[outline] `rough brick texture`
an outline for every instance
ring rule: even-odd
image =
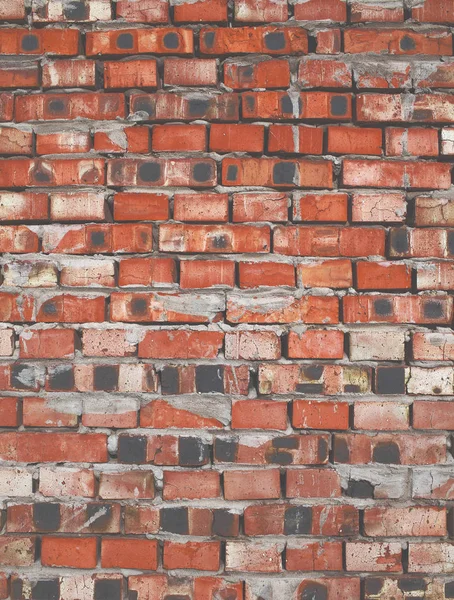
[[[446,600],[454,598],[454,462],[451,451],[454,422],[454,193],[451,169],[454,156],[454,0],[0,0],[0,600]]]

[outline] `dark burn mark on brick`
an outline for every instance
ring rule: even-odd
[[[84,2],[73,0],[69,2],[63,3],[63,14],[67,20],[82,20],[86,18],[87,7],[85,6]]]
[[[227,236],[223,235],[217,235],[212,238],[212,244],[214,248],[219,249],[226,249],[228,246],[228,240]]]
[[[33,175],[34,180],[38,183],[50,183],[51,181],[51,174],[47,171],[44,169],[42,165],[39,165],[34,172]]]
[[[414,40],[406,34],[400,41],[400,46],[401,50],[406,51],[414,50],[416,48],[416,44]]]
[[[33,505],[33,521],[38,531],[56,531],[60,526],[60,505],[56,503],[37,503]]]
[[[419,121],[429,121],[433,119],[433,114],[431,110],[429,109],[415,109],[413,112],[413,119]]]
[[[387,299],[378,299],[374,301],[374,310],[377,316],[391,316],[393,313],[393,306],[391,300]]]
[[[128,436],[120,435],[118,441],[118,461],[129,464],[138,464],[146,462],[147,444],[147,438],[144,436]]]
[[[121,600],[121,596],[122,580],[118,579],[99,579],[95,580],[94,587],[94,600]]]
[[[293,106],[291,98],[288,96],[283,96],[281,99],[281,107],[282,113],[287,114],[293,114]]]
[[[430,319],[438,319],[442,317],[444,313],[443,307],[443,303],[438,300],[429,300],[424,302],[423,309],[424,317]]]
[[[23,581],[20,579],[13,579],[11,582],[11,594],[12,600],[23,600]]]
[[[155,116],[156,109],[155,106],[155,102],[153,99],[146,97],[141,97],[133,100],[133,112],[144,112],[148,114],[148,116],[153,117]]]
[[[347,393],[360,393],[361,391],[361,389],[359,385],[355,384],[346,384],[344,387],[344,392]]]
[[[178,508],[162,508],[160,515],[161,530],[172,533],[184,535],[189,535],[188,507],[180,507]]]
[[[207,463],[209,456],[209,446],[198,438],[187,437],[180,437],[178,441],[179,455],[179,464],[182,466],[199,466]]]
[[[343,96],[333,96],[330,101],[331,107],[331,116],[346,116],[348,108],[348,102],[347,97]]]
[[[63,100],[59,99],[54,99],[49,101],[47,107],[49,111],[55,114],[56,113],[62,113],[65,109],[65,104]]]
[[[302,593],[298,600],[328,600],[328,591],[325,585],[318,582],[312,581],[308,581],[303,584]]]
[[[380,442],[375,445],[373,452],[373,461],[378,463],[387,464],[400,464],[400,450],[397,444],[393,442]]]
[[[118,375],[119,377],[118,367],[109,365],[103,365],[99,366],[94,366],[94,390],[99,391],[99,390],[110,391],[116,390],[118,386]]]
[[[208,99],[190,99],[188,103],[188,110],[191,117],[200,117],[205,116],[209,108],[210,103]]]
[[[290,437],[276,438],[272,440],[272,447],[280,449],[298,449],[298,439],[295,435]]]
[[[143,315],[146,313],[148,306],[147,300],[144,298],[134,298],[133,300],[132,298],[130,305],[131,311],[133,314],[138,316]]]
[[[450,255],[454,255],[454,231],[450,230],[447,235],[447,245],[448,251]]]
[[[74,368],[70,365],[61,365],[56,367],[53,371],[49,373],[49,387],[53,390],[68,391],[73,389],[75,384],[74,375]]]
[[[211,163],[198,163],[194,165],[193,172],[193,177],[195,181],[200,182],[206,182],[210,180],[213,176],[213,168]]]
[[[177,49],[179,46],[179,37],[176,32],[171,32],[164,35],[163,42],[165,48],[170,49]]]
[[[90,237],[91,243],[94,246],[103,246],[105,243],[105,233],[101,231],[94,231],[90,233]]]
[[[32,390],[35,388],[37,376],[37,371],[33,365],[23,364],[12,364],[10,373],[11,385],[16,389],[28,390],[28,389]]]
[[[167,395],[171,395],[178,394],[179,390],[179,369],[176,367],[167,366],[162,369],[161,374],[161,390],[162,394]]]
[[[237,534],[237,519],[235,514],[226,509],[214,509],[213,514],[212,533],[217,536],[228,537],[233,536]]]
[[[229,165],[227,171],[227,173],[226,177],[227,181],[236,181],[236,180],[238,176],[238,167],[235,165]]]
[[[224,367],[219,365],[200,365],[196,367],[195,383],[197,392],[202,393],[224,393]]]
[[[312,530],[312,507],[296,506],[291,506],[285,510],[284,525],[284,535],[298,535],[311,534]]]
[[[349,480],[348,485],[346,492],[347,496],[355,498],[360,498],[365,499],[374,497],[374,487],[369,481],[363,480]]]
[[[386,395],[395,394],[405,394],[405,367],[379,367],[377,370],[377,393]]]
[[[276,449],[271,448],[270,451],[267,451],[265,457],[266,461],[270,464],[289,465],[293,463],[293,457],[290,452],[280,451]]]
[[[317,445],[318,449],[318,457],[319,461],[323,462],[326,461],[328,457],[329,449],[328,443],[326,439],[321,437],[318,441]]]
[[[297,164],[292,162],[279,162],[274,165],[273,170],[273,182],[277,185],[283,184],[288,185],[293,184],[295,177],[297,168]]]
[[[235,462],[238,449],[238,441],[234,438],[227,439],[217,438],[215,441],[214,451],[215,459],[221,462]]]
[[[448,598],[454,598],[454,581],[450,581],[452,582],[447,582],[445,585],[445,597]]]
[[[166,595],[163,600],[191,600],[190,596],[186,595],[174,594],[169,594],[171,595]],[[232,600],[236,600],[233,598],[229,599]]]
[[[286,44],[285,36],[283,32],[270,32],[265,35],[264,39],[265,45],[267,49],[275,51],[284,49]]]
[[[333,453],[335,462],[344,463],[349,463],[350,453],[349,448],[347,442],[344,438],[340,438],[335,435],[333,446]]]
[[[51,580],[45,580],[39,581],[35,583],[32,589],[32,600],[59,600],[60,596],[60,584],[58,579]],[[20,595],[16,598],[22,597],[22,589]]]
[[[23,51],[30,52],[38,49],[39,45],[39,41],[37,36],[35,35],[30,34],[23,36],[23,37],[21,41],[21,47]]]
[[[303,370],[304,376],[311,380],[319,380],[322,376],[324,372],[324,367],[319,365],[311,365],[311,366],[303,368]]]
[[[413,577],[411,578],[405,578],[399,579],[398,584],[399,589],[405,592],[418,591],[425,591],[427,588],[427,583],[423,578]]]
[[[130,33],[122,33],[117,37],[116,41],[116,45],[118,49],[132,49],[134,44],[134,40],[132,34]]]
[[[323,384],[309,383],[305,383],[301,384],[297,384],[296,387],[295,391],[298,393],[311,394],[323,394],[324,388]]]
[[[86,511],[86,519],[90,521],[89,530],[93,532],[101,532],[109,527],[112,517],[112,505],[108,504],[96,503],[88,503]]]
[[[409,234],[407,228],[397,228],[399,229],[392,230],[390,234],[390,242],[391,246],[396,253],[402,254],[406,254],[409,250]]]
[[[57,308],[54,302],[50,300],[45,302],[42,306],[42,311],[47,315],[55,315],[57,312]]]
[[[384,584],[384,580],[380,578],[370,577],[372,578],[366,578],[365,583],[366,593],[369,594],[374,594],[372,595],[378,594],[381,590]]]
[[[138,175],[141,181],[146,182],[156,182],[160,179],[161,175],[161,167],[159,163],[155,162],[147,162],[139,165],[138,171]]]
[[[251,81],[254,73],[254,70],[252,66],[239,66],[238,71],[238,75],[240,80],[245,81]],[[246,101],[249,98],[254,98],[252,97],[246,97]]]
[[[255,107],[255,97],[251,95],[247,95],[242,98],[245,100],[247,109],[250,111],[253,111]]]
[[[209,49],[213,48],[214,43],[215,39],[215,32],[213,31],[208,31],[210,32],[206,32],[204,36],[204,42],[207,48]]]

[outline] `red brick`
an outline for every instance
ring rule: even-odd
[[[217,73],[217,63],[215,59],[187,59],[169,58],[164,60],[164,85],[169,86],[177,85],[186,86],[216,86],[218,78]]]
[[[308,38],[307,33],[304,29],[296,27],[281,28],[277,27],[257,27],[213,28],[203,27],[200,32],[200,49],[202,54],[215,55],[250,53],[279,54],[305,54],[308,50]],[[283,35],[283,43],[275,46],[273,41],[276,33]]]
[[[116,16],[129,22],[169,23],[169,3],[165,0],[141,0],[139,4],[133,0],[118,0],[116,4]]]
[[[268,470],[257,470],[225,471],[223,476],[224,478],[224,495],[226,500],[276,499],[280,497],[280,477],[278,469],[270,469]]]
[[[317,54],[335,55],[340,53],[341,45],[341,29],[326,29],[324,30],[320,30],[316,32],[316,50]]]
[[[293,414],[292,423],[295,428],[305,429],[342,430],[347,430],[349,426],[349,407],[348,403],[331,402],[304,400],[293,400]]]
[[[103,55],[142,54],[191,54],[193,50],[193,33],[191,29],[181,28],[156,28],[152,29],[125,29],[89,31],[86,35],[86,56]],[[177,38],[175,45],[173,35]]]
[[[286,497],[291,498],[325,498],[340,497],[341,493],[340,480],[338,475],[334,469],[322,469],[306,468],[297,470],[289,469],[287,472],[286,493]]]
[[[362,28],[360,29],[347,29],[344,33],[344,45],[346,53],[359,53],[363,52],[386,53],[394,55],[411,55],[415,54],[438,55],[444,55],[451,52],[452,39],[451,34],[447,31],[442,31],[418,33],[410,30],[386,29],[381,30],[377,29]]]
[[[172,125],[157,125],[153,127],[152,134],[152,147],[154,151],[159,152],[165,151],[172,152],[187,152],[191,151],[196,152],[202,152],[207,150],[206,129],[205,125],[186,125],[174,124]]]
[[[270,251],[270,228],[265,226],[259,227],[244,225],[221,225],[217,226],[166,224],[159,227],[159,249],[164,252],[197,253],[209,252],[214,253],[266,253]]]
[[[19,338],[20,346],[19,354],[21,358],[73,358],[75,349],[75,334],[74,330],[53,328],[51,329],[35,330],[31,329],[22,331]]]
[[[357,262],[357,286],[358,290],[371,290],[369,289],[384,290],[411,289],[411,269],[404,264],[398,264],[390,262]]]
[[[138,352],[139,357],[152,358],[182,358],[186,359],[195,358],[216,358],[221,347],[224,337],[224,333],[213,331],[184,331],[177,329],[148,331],[144,337],[139,343]]]
[[[275,125],[271,124],[269,128],[268,151],[271,153],[287,153],[319,155],[323,153],[323,129],[314,127],[291,125]]]
[[[412,18],[421,22],[426,21],[436,23],[454,23],[454,8],[448,0],[428,0],[421,6],[417,5],[412,8]]]
[[[283,161],[266,158],[225,158],[222,162],[222,184],[228,186],[251,186],[288,187],[333,188],[332,162],[328,160],[321,160],[299,159]]]
[[[156,570],[158,565],[158,544],[156,540],[143,539],[131,538],[133,539],[123,538],[106,538],[102,540],[101,551],[101,567],[106,568],[139,569],[142,570]]]
[[[386,150],[386,156],[425,156],[434,157],[438,156],[439,152],[438,130],[434,129],[411,128],[407,129],[401,128],[388,128],[385,130]]]
[[[119,192],[114,195],[114,217],[116,221],[158,221],[168,219],[169,214],[168,207],[168,196],[164,194],[154,193],[139,193]]]
[[[185,0],[175,6],[174,11],[174,18],[176,23],[185,22],[190,22],[194,23],[203,22],[227,22],[227,0],[196,0],[195,2],[192,0]]]
[[[52,55],[73,56],[78,54],[79,40],[79,30],[70,28],[62,29],[50,28],[34,29],[32,33],[29,29],[21,28],[12,28],[4,30],[0,44],[0,54],[11,55],[40,55],[45,53]]]
[[[283,402],[260,400],[240,400],[233,403],[232,410],[232,421],[231,425],[232,429],[261,429],[284,430],[287,428],[287,404]]]
[[[298,541],[291,541],[287,546],[286,553],[285,566],[288,571],[342,571],[342,543],[337,541],[319,542]]]
[[[210,128],[209,147],[211,151],[220,153],[239,152],[262,153],[264,148],[264,127],[260,125],[226,124],[212,124]]]
[[[19,415],[18,408],[19,410],[18,400],[20,399],[13,397],[0,397],[0,427],[18,427],[20,423],[19,422]]]
[[[391,402],[355,402],[354,407],[354,423],[356,429],[373,430],[405,430],[409,428],[409,409],[407,405]]]
[[[211,471],[164,471],[164,479],[163,500],[190,499],[217,498],[221,496],[220,479],[219,472]]]
[[[352,87],[352,74],[351,67],[344,62],[318,59],[304,59],[299,63],[298,74],[298,80],[301,84],[303,88],[321,87],[332,88],[348,88]]]
[[[85,132],[63,132],[59,133],[37,134],[36,139],[36,151],[38,155],[51,154],[83,153],[91,151],[91,140],[89,134]]]
[[[227,194],[202,193],[183,193],[182,192],[174,194],[174,220],[192,222],[192,221],[219,222],[224,222],[228,221],[228,208],[229,206]]]
[[[227,87],[237,90],[260,88],[287,88],[290,84],[290,70],[288,61],[279,59],[266,59],[256,63],[244,64],[244,62],[233,59],[228,59],[224,64],[224,82]]]
[[[87,569],[96,567],[97,560],[96,555],[96,538],[93,537],[89,538],[71,538],[43,536],[41,543],[41,561],[43,566],[56,567],[67,567]]]
[[[417,162],[365,160],[344,159],[343,164],[343,185],[350,187],[375,187],[379,185],[384,187],[438,189],[448,189],[451,184],[451,165],[442,163]]]
[[[220,542],[215,541],[205,542],[199,542],[193,541],[182,543],[174,541],[165,541],[163,553],[163,565],[165,569],[194,569],[204,571],[218,571],[220,564]]]
[[[320,194],[302,193],[298,192],[293,195],[293,220],[298,221],[343,222],[347,221],[348,203],[348,196],[344,193],[326,193]]]
[[[288,194],[275,192],[267,193],[254,192],[250,193],[237,193],[233,195],[233,222],[259,222],[261,221],[286,222],[288,218],[288,212],[289,198]]]
[[[227,359],[242,360],[271,360],[281,358],[280,337],[272,331],[239,331],[226,333],[225,338],[225,355]]]
[[[382,131],[379,129],[348,127],[340,127],[330,126],[328,129],[328,152],[335,154],[353,154],[378,155],[382,155]]]
[[[398,3],[395,6],[391,5],[388,7],[385,5],[381,7],[379,0],[376,0],[371,4],[362,0],[354,0],[351,7],[351,21],[355,23],[358,22],[399,22],[404,21],[404,7]]]
[[[308,329],[300,334],[295,331],[290,331],[288,337],[288,358],[317,359],[342,359],[344,354],[344,336],[343,332],[334,330]]]
[[[65,88],[63,87],[76,88],[85,87],[90,88],[94,88],[96,84],[96,65],[95,61],[80,59],[60,59],[58,60],[48,60],[42,64],[42,83],[44,88]]]
[[[342,22],[347,20],[347,8],[345,2],[342,0],[309,0],[305,2],[299,2],[295,4],[295,18],[298,20],[321,21],[333,21]]]
[[[180,262],[180,287],[184,289],[198,288],[223,287],[234,287],[235,283],[235,263],[232,261],[212,261],[186,260]]]
[[[258,262],[239,262],[239,286],[244,289],[251,288],[256,288],[264,286],[269,287],[287,286],[292,287],[296,287],[295,274],[295,270],[292,264],[277,262],[267,262],[262,261]]]

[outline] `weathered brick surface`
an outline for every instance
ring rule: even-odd
[[[452,173],[454,150],[454,0],[0,0],[0,600],[447,600],[454,597],[454,331],[454,195]]]

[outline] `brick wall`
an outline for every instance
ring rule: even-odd
[[[454,198],[451,174],[454,145],[454,0],[169,0],[1,0],[0,5],[0,512],[0,600],[442,600],[454,598],[454,470],[449,433],[454,429],[453,383]]]

